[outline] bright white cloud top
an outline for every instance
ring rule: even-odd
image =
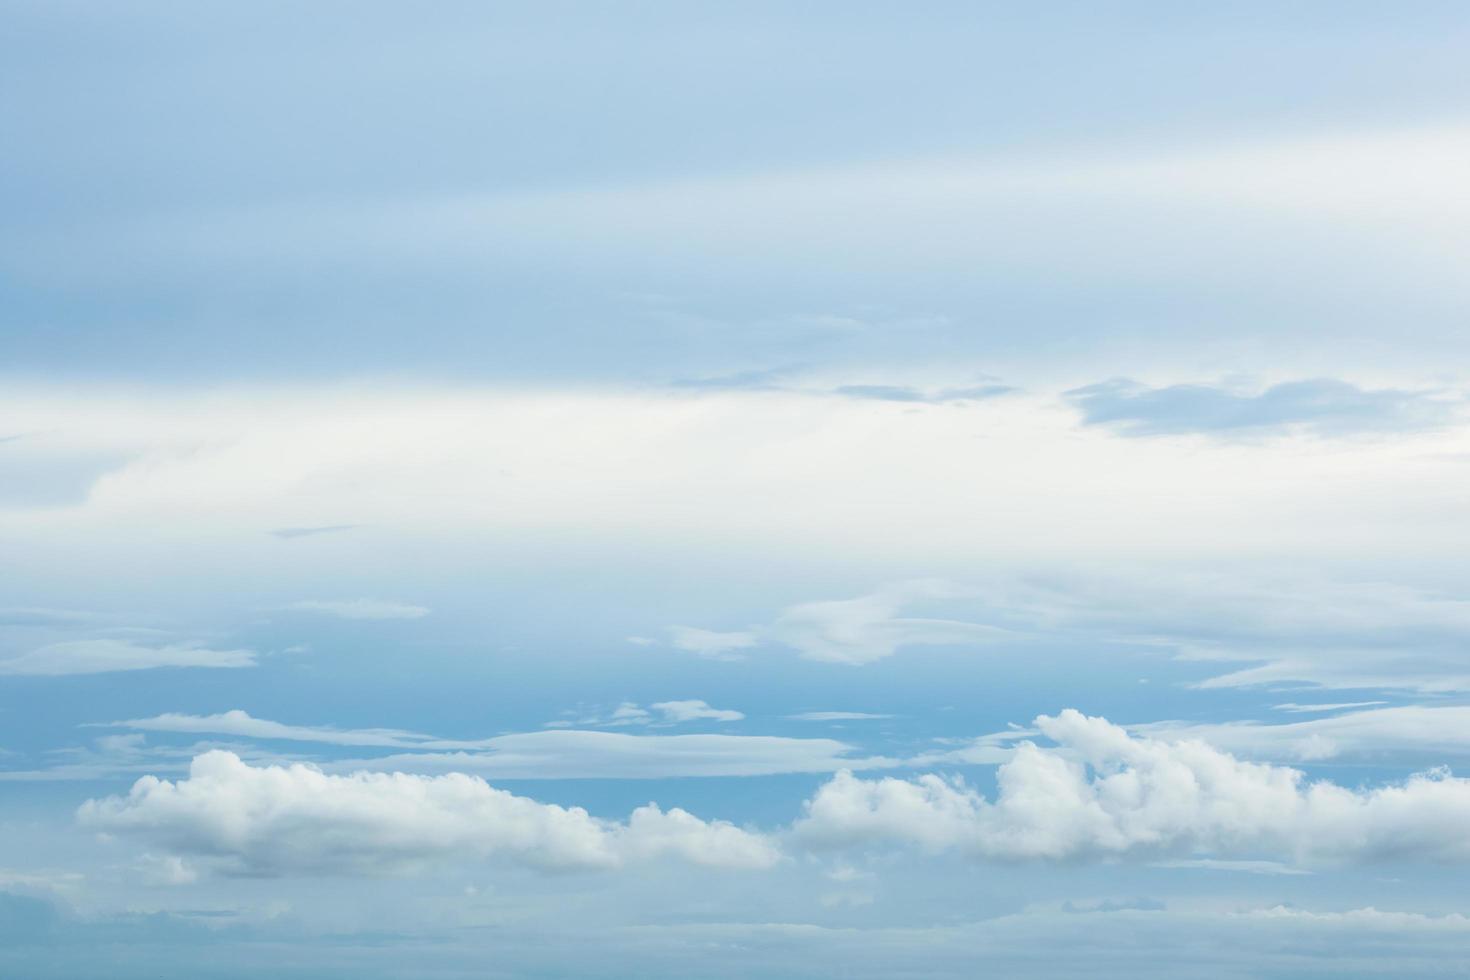
[[[1309,778],[1296,769],[1239,760],[1197,739],[1172,742],[1130,736],[1123,728],[1069,709],[1054,717],[1040,716],[1035,725],[1059,746],[1050,750],[1025,741],[997,771],[998,796],[990,801],[964,784],[929,774],[912,780],[890,778],[863,780],[844,772],[818,790],[796,828],[799,838],[815,846],[897,843],[991,859],[1195,856],[1280,859],[1305,864],[1402,859],[1425,862],[1470,860],[1464,825],[1470,817],[1470,781],[1439,772],[1415,775],[1403,783],[1360,791]]]
[[[768,867],[778,860],[777,850],[762,838],[727,823],[707,823],[678,808],[666,812],[653,805],[638,808],[620,825],[594,819],[583,809],[543,804],[489,786],[482,780],[461,774],[427,777],[395,773],[357,773],[335,777],[304,766],[251,767],[229,752],[215,751],[194,759],[187,779],[174,783],[147,776],[136,783],[128,796],[89,801],[77,812],[83,826],[105,831],[140,834],[176,851],[234,862],[237,870],[253,873],[388,872],[412,869],[427,862],[495,858],[547,869],[606,869],[666,856],[715,867]]]

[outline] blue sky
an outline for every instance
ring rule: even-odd
[[[0,965],[34,977],[935,976],[1286,976],[1457,975],[1470,924],[1455,869],[1470,859],[1470,693],[1465,339],[1470,18],[1459,4],[1006,5],[390,4],[129,5],[9,2],[0,40],[0,641]]]

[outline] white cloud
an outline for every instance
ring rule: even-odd
[[[609,724],[645,724],[650,718],[649,712],[630,702],[623,702],[611,713]]]
[[[173,713],[110,724],[140,731],[231,735],[240,737],[405,750],[402,754],[329,764],[332,769],[397,769],[420,772],[469,771],[492,778],[653,778],[669,776],[731,776],[866,769],[897,764],[891,758],[854,756],[854,746],[833,739],[714,734],[638,735],[604,731],[558,730],[501,735],[482,739],[454,740],[394,729],[347,729],[290,725],[251,716],[242,710],[204,716]],[[739,713],[714,709],[697,702],[667,702],[673,712],[703,710],[727,720]],[[625,715],[643,711],[635,705],[623,705]]]
[[[424,772],[468,771],[494,778],[656,778],[686,776],[746,776],[891,767],[898,761],[880,756],[854,756],[852,745],[831,739],[714,734],[634,735],[618,732],[555,730],[498,736],[484,741],[480,751],[402,754],[333,765]]]
[[[582,809],[544,804],[494,788],[478,778],[460,773],[428,777],[397,773],[327,774],[305,765],[252,767],[231,752],[215,751],[194,758],[188,778],[173,782],[146,775],[126,795],[86,801],[77,812],[82,826],[111,833],[135,835],[175,852],[217,862],[223,870],[254,874],[403,872],[438,863],[493,859],[544,869],[615,868],[632,861],[669,857],[707,866],[761,868],[773,865],[780,855],[770,840],[727,823],[702,821],[680,809],[664,811],[652,804],[636,809],[624,824],[595,818]]]
[[[677,648],[711,659],[738,659],[740,655],[733,652],[756,646],[759,641],[755,633],[747,631],[721,632],[686,626],[671,626],[669,630],[670,642]]]
[[[1157,723],[1132,727],[1135,733],[1171,741],[1195,739],[1229,751],[1253,757],[1315,761],[1346,755],[1379,755],[1391,752],[1407,752],[1464,755],[1470,752],[1470,706],[1405,706],[1360,711],[1284,724],[1241,722],[1215,724]]]
[[[1180,869],[1194,869],[1268,875],[1303,875],[1311,872],[1274,861],[1250,860],[1194,859],[1177,859],[1172,860],[1156,862],[1153,867]]]
[[[134,864],[134,868],[139,874],[145,884],[160,886],[174,886],[191,884],[198,880],[198,871],[182,858],[176,855],[157,855],[145,852]]]
[[[291,604],[288,608],[298,611],[320,613],[353,620],[384,620],[417,619],[428,615],[431,610],[426,607],[398,602],[363,598],[345,600],[302,600]]]
[[[977,589],[988,606],[1020,629],[1044,634],[1162,647],[1187,660],[1243,665],[1199,682],[1206,689],[1308,683],[1335,689],[1375,688],[1440,692],[1470,690],[1470,673],[1462,653],[1470,637],[1470,599],[1383,581],[1331,581],[1304,575],[1259,577],[1178,572],[1119,574],[1028,575],[998,579]]]
[[[1011,635],[1005,630],[986,625],[943,619],[899,616],[900,611],[915,604],[955,598],[965,593],[939,580],[914,580],[889,584],[868,595],[849,599],[806,602],[789,607],[767,628],[737,633],[717,633],[685,627],[673,627],[675,646],[712,657],[768,640],[795,650],[806,659],[860,666],[890,656],[903,647],[991,642]]]
[[[343,730],[329,727],[297,726],[253,717],[243,710],[235,709],[220,713],[202,716],[177,713],[167,713],[150,718],[113,722],[104,727],[128,728],[138,731],[227,735],[258,739],[299,741],[352,746],[408,747],[424,745],[442,747],[471,745],[476,743],[451,742],[397,729],[365,729]]]
[[[815,847],[904,842],[932,851],[957,850],[974,856],[1000,859],[1188,856],[1284,860],[1302,864],[1397,858],[1413,860],[1470,860],[1470,840],[1463,832],[1470,819],[1470,781],[1441,774],[1417,775],[1400,784],[1356,791],[1328,782],[1309,782],[1295,769],[1241,761],[1200,741],[1171,742],[1131,736],[1117,725],[1070,710],[1036,719],[1037,728],[1060,746],[1050,750],[1024,741],[997,771],[998,794],[992,802],[962,783],[927,774],[913,779],[863,780],[843,772],[818,790],[795,829],[801,839]]]
[[[722,528],[731,540],[773,544],[790,555],[818,548],[834,562],[902,557],[906,567],[965,553],[1038,562],[1126,548],[1128,553],[1190,556],[1391,546],[1447,556],[1463,551],[1467,501],[1451,492],[1466,468],[1462,432],[1442,432],[1354,447],[1350,454],[1330,445],[1212,445],[1192,451],[1185,466],[1171,446],[1081,430],[1050,392],[992,400],[963,412],[781,392],[658,393],[403,387],[242,389],[211,394],[96,392],[9,386],[0,396],[0,414],[28,427],[64,433],[78,451],[104,451],[124,459],[96,480],[86,499],[56,511],[55,526],[0,508],[16,561],[40,552],[61,527],[85,531],[97,568],[68,569],[73,582],[90,587],[145,542],[163,556],[192,555],[196,573],[259,573],[263,559],[255,528],[305,526],[325,506],[349,523],[398,528],[460,557],[467,552],[466,530],[580,533],[651,548],[702,546],[691,528]],[[314,594],[307,568],[268,565],[281,592],[256,591],[259,602],[277,607]],[[200,533],[214,534],[208,554],[197,553]],[[1329,503],[1320,498],[1324,484],[1340,488]],[[1394,378],[1359,377],[1361,384],[1394,383]]]
[[[739,721],[745,717],[743,713],[735,710],[713,708],[702,700],[680,700],[654,703],[649,706],[663,715],[664,721],[671,723],[680,723],[699,720],[728,721]]]
[[[1332,703],[1301,703],[1289,702],[1273,705],[1274,710],[1284,711],[1294,713],[1306,713],[1329,712],[1355,708],[1376,706],[1387,703],[1380,700],[1369,701]]]
[[[991,642],[1011,635],[1005,630],[990,626],[943,619],[901,617],[897,614],[907,606],[921,601],[953,598],[962,593],[946,583],[933,580],[917,580],[892,584],[868,595],[846,600],[809,602],[790,607],[771,628],[771,635],[809,659],[853,665],[860,665],[890,656],[900,648],[919,645],[964,644]]]
[[[11,658],[0,660],[0,674],[56,676],[138,670],[169,667],[242,668],[256,666],[255,653],[245,649],[217,650],[190,643],[151,646],[117,638],[95,638],[54,643]]]

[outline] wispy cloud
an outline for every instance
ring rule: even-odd
[[[693,653],[709,659],[738,659],[742,656],[739,652],[759,645],[758,635],[752,631],[731,631],[723,632],[685,626],[671,626],[668,631],[671,645],[678,649]]]
[[[1437,392],[1386,389],[1370,390],[1336,379],[1314,379],[1276,384],[1254,394],[1219,385],[1191,384],[1151,387],[1126,379],[1117,379],[1070,390],[1064,396],[1080,411],[1084,425],[1109,425],[1123,435],[1138,436],[1188,434],[1271,433],[1300,430],[1324,437],[1369,432],[1393,432],[1442,426],[1455,418],[1459,405]]]
[[[245,649],[215,649],[191,643],[180,643],[154,646],[117,638],[94,638],[55,643],[0,661],[0,674],[50,676],[103,673],[161,668],[243,668],[256,666],[255,652]]]
[[[1016,391],[1012,386],[992,383],[969,386],[934,389],[922,389],[913,387],[875,384],[852,384],[836,387],[832,393],[850,398],[908,403],[935,404],[984,400],[997,397]]]
[[[895,715],[887,714],[844,711],[809,711],[786,716],[792,720],[818,722],[870,720],[892,719]]]
[[[745,715],[739,711],[715,708],[702,700],[691,699],[652,703],[645,708],[633,702],[622,702],[610,712],[592,711],[569,712],[566,717],[548,723],[543,727],[552,728],[613,727],[673,725],[699,721],[733,722],[744,719]]]
[[[282,539],[292,539],[346,531],[355,529],[361,526],[356,524],[338,524],[334,525],[306,526],[277,528],[267,532],[273,536]]]
[[[263,740],[281,740],[351,747],[380,747],[400,750],[396,755],[321,763],[334,771],[402,769],[417,772],[473,772],[491,778],[655,778],[669,776],[732,776],[865,769],[899,764],[894,759],[860,755],[853,746],[833,739],[713,734],[652,735],[602,731],[556,730],[499,735],[481,739],[447,739],[396,729],[351,729],[283,724],[237,710],[213,715],[170,714],[113,723],[108,726],[138,731],[226,735]],[[662,702],[654,709],[667,719],[733,721],[738,712],[710,708],[702,702]],[[646,722],[653,714],[630,704],[627,715]]]
[[[423,606],[393,601],[363,598],[343,600],[303,600],[292,603],[286,608],[297,611],[324,614],[351,620],[397,620],[416,619],[428,616],[431,610]]]

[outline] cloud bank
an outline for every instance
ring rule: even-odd
[[[678,808],[664,811],[652,803],[634,810],[626,822],[602,821],[582,809],[545,804],[493,788],[481,779],[460,773],[429,777],[397,773],[328,774],[307,766],[251,766],[229,751],[212,751],[194,758],[187,779],[171,782],[148,775],[137,781],[128,795],[86,801],[78,810],[78,821],[89,829],[139,837],[171,852],[210,859],[227,872],[261,875],[301,873],[367,874],[408,872],[443,862],[492,859],[547,870],[612,869],[634,862],[671,858],[699,865],[732,868],[766,868],[777,862],[780,853],[768,839],[725,822],[706,822]]]
[[[818,790],[795,827],[798,838],[814,848],[906,843],[933,852],[956,851],[980,858],[1061,860],[1192,855],[1229,858],[1281,858],[1303,865],[1389,859],[1470,861],[1470,781],[1441,773],[1419,774],[1400,784],[1358,791],[1327,782],[1308,782],[1299,770],[1239,760],[1201,741],[1168,742],[1131,736],[1120,726],[1068,709],[1056,717],[1040,716],[1034,724],[1059,747],[1045,748],[1022,741],[1011,760],[997,770],[997,797],[991,801],[965,784],[930,774],[911,779],[862,780],[844,771]]]

